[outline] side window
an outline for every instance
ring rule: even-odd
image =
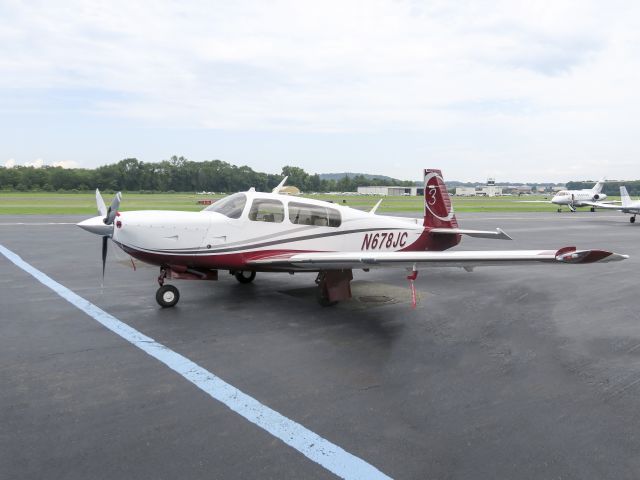
[[[284,207],[281,201],[268,199],[255,199],[251,207],[249,214],[249,220],[256,221],[279,223],[283,222],[284,218]]]
[[[319,226],[339,227],[341,223],[341,219],[340,212],[334,209],[320,206],[305,204],[294,202],[289,202],[289,218],[291,222],[295,224]]]

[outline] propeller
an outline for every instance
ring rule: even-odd
[[[111,204],[106,212],[106,215],[103,222],[107,225],[112,225],[120,205],[121,197],[121,193],[117,192],[113,199]],[[102,200],[102,209],[105,205]],[[99,202],[98,204],[99,211],[101,206]]]
[[[113,234],[113,224],[120,205],[122,196],[120,192],[116,193],[109,207],[107,208],[101,195],[98,188],[96,191],[96,201],[98,210],[101,216],[103,216],[103,223],[106,225],[112,225],[110,231],[107,231],[102,234],[102,249],[101,253],[102,263],[102,285],[104,282],[108,246],[108,240]]]

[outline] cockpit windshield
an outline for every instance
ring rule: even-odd
[[[243,211],[247,201],[247,196],[243,193],[236,193],[219,200],[204,209],[206,211],[216,212],[224,215],[230,218],[235,219],[239,218]]]

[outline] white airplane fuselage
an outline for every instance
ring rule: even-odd
[[[552,198],[551,202],[558,205],[572,205],[578,207],[588,205],[581,202],[586,202],[601,201],[607,198],[606,194],[596,192],[591,189],[586,189],[582,190],[575,190],[561,191]]]
[[[228,216],[215,210],[217,202],[201,212],[161,211],[118,212],[111,239],[126,252],[137,259],[156,265],[185,265],[192,268],[239,270],[246,267],[247,262],[268,256],[307,252],[371,251],[380,252],[431,250],[444,250],[459,243],[459,235],[430,236],[421,219],[382,216],[327,202],[278,194],[249,191],[238,194],[246,199],[240,213]],[[262,216],[252,210],[255,201],[265,201],[270,212]],[[103,218],[99,216],[84,222],[95,223],[97,229],[103,224]]]

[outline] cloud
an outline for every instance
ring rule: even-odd
[[[68,160],[53,162],[50,166],[57,167],[61,167],[66,169],[71,168],[78,168],[79,166],[77,162]],[[39,158],[33,161],[26,161],[21,165],[26,167],[41,168],[46,165],[42,158]],[[8,168],[12,168],[20,164],[17,163],[15,159],[12,158],[4,162],[4,167]]]
[[[65,161],[61,161],[55,162],[51,164],[53,167],[61,167],[65,169],[75,168],[79,167],[78,163],[74,161],[67,160]]]
[[[460,163],[480,158],[498,170],[508,165],[517,174],[513,158],[534,159],[534,152],[549,162],[562,161],[573,153],[600,159],[613,154],[629,157],[638,150],[622,151],[621,146],[633,148],[640,76],[640,33],[633,20],[639,18],[640,4],[618,0],[559,0],[551,3],[477,0],[415,2],[400,0],[299,2],[294,0],[218,2],[205,0],[189,2],[116,0],[101,3],[85,0],[63,2],[5,2],[0,37],[0,102],[15,115],[83,114],[99,118],[124,119],[149,128],[229,130],[243,132],[286,132],[344,134],[410,132],[424,136],[422,151],[397,151],[400,156],[417,158],[417,154]],[[606,137],[615,147],[607,150],[597,143]]]
[[[40,168],[44,166],[44,162],[43,159],[39,158],[32,162],[26,161],[28,162],[24,162],[24,166],[27,167]]]
[[[134,118],[170,126],[240,129],[298,129],[308,131],[356,131],[395,127],[424,129],[487,116],[476,108],[443,112],[449,104],[476,104],[496,99],[508,106],[503,114],[511,115],[509,103],[515,97],[540,107],[540,114],[550,105],[565,104],[591,108],[601,99],[618,99],[617,84],[602,81],[612,73],[606,70],[616,40],[625,60],[638,64],[621,42],[635,33],[620,23],[633,7],[618,6],[619,14],[612,16],[613,6],[600,7],[598,2],[557,2],[543,7],[512,2],[430,2],[425,5],[400,1],[356,2],[330,1],[310,5],[292,1],[262,2],[143,2],[116,1],[103,4],[81,0],[71,0],[64,5],[15,3],[9,9],[10,25],[0,37],[7,46],[0,64],[4,87],[95,89],[115,94],[86,100],[80,107],[104,114]],[[600,80],[600,90],[595,98],[589,86]]]

